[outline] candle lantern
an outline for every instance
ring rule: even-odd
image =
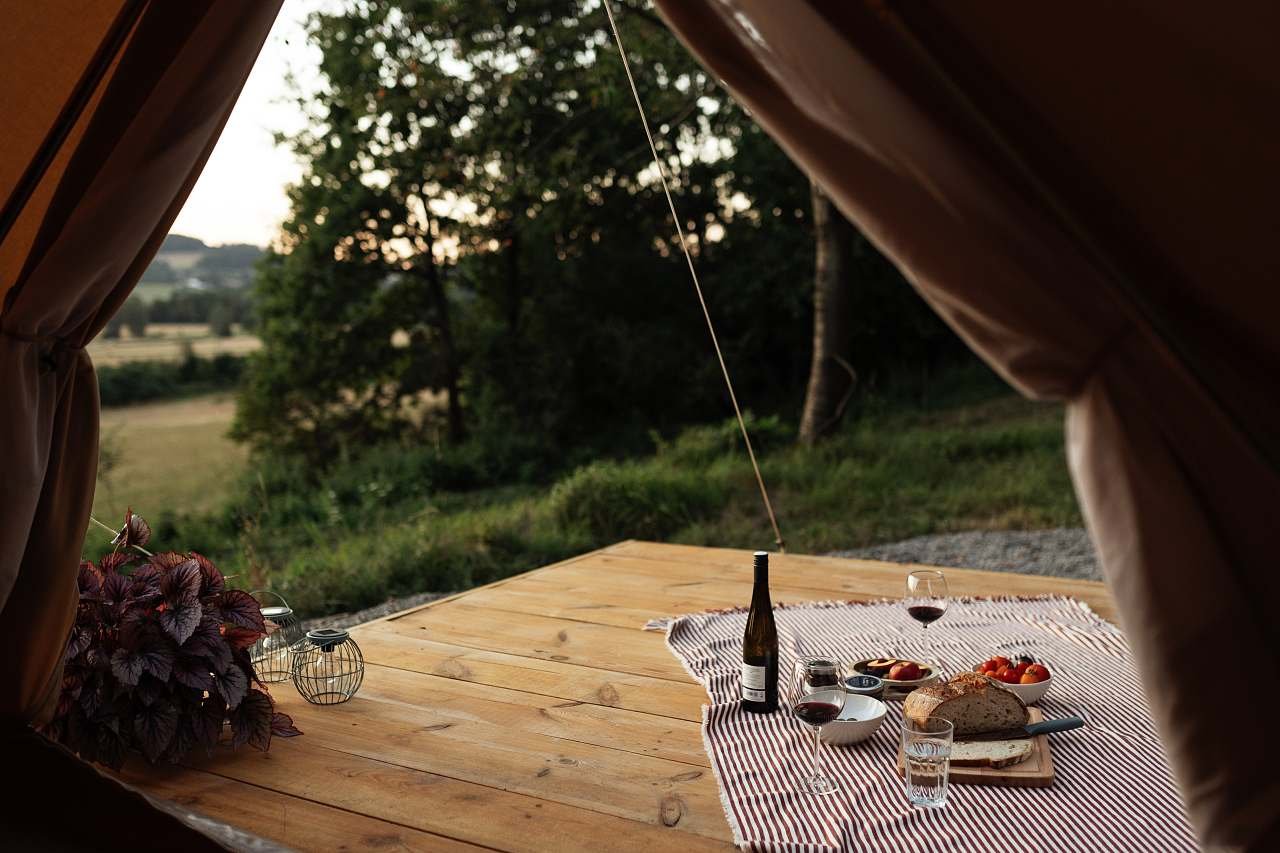
[[[307,632],[306,637],[294,653],[292,676],[294,685],[303,697],[314,704],[324,705],[341,703],[351,698],[361,686],[365,667],[362,654],[358,646],[345,630],[324,628]]]
[[[266,595],[279,603],[265,603],[260,606],[263,619],[277,626],[275,630],[258,640],[250,649],[250,656],[258,677],[265,682],[282,682],[291,678],[294,649],[303,639],[302,624],[283,596],[269,591],[258,591],[252,594],[262,603]]]

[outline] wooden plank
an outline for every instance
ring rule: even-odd
[[[416,636],[406,636],[389,631],[385,622],[354,629],[354,634],[369,661],[375,660],[381,665],[430,674],[459,681],[503,687],[518,684],[525,691],[557,699],[631,710],[700,722],[700,709],[707,699],[705,691],[690,680],[679,682],[607,669],[469,647]]]
[[[591,666],[614,667],[628,673],[685,682],[690,680],[682,666],[665,646],[662,636],[658,633],[530,615],[514,618],[509,614],[471,605],[463,598],[446,607],[422,610],[403,618],[383,623],[378,629],[415,637],[424,637],[470,647]]]
[[[287,707],[306,736],[345,753],[552,802],[659,826],[677,810],[679,829],[711,838],[723,837],[725,826],[716,786],[708,768],[462,718],[441,716],[428,708],[357,697],[349,702],[308,712]]]
[[[194,768],[320,804],[334,806],[384,821],[503,850],[523,849],[652,851],[658,849],[722,849],[731,838],[726,824],[721,841],[681,830],[685,811],[677,795],[666,801],[655,791],[655,811],[662,811],[662,821],[641,822],[447,777],[326,747],[329,736],[305,736],[275,743],[267,754],[244,748],[235,752],[223,749],[190,765]]]
[[[549,697],[501,686],[485,685],[370,664],[358,698],[377,700],[430,713],[444,724],[462,729],[475,723],[491,724],[505,732],[518,731],[562,739],[709,768],[698,722]]]
[[[303,850],[348,850],[361,849],[423,851],[442,851],[446,853],[472,853],[488,849],[473,844],[366,816],[338,807],[326,805],[198,770],[174,766],[150,768],[134,760],[118,775],[125,782],[143,788],[150,794],[179,804],[194,811],[292,849]]]

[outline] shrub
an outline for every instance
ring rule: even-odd
[[[238,384],[244,369],[245,357],[226,354],[220,354],[211,358],[205,358],[189,353],[179,362],[150,361],[131,362],[97,368],[101,403],[104,406],[117,406],[193,395],[213,391],[233,388]]]
[[[555,487],[551,496],[552,510],[562,527],[584,529],[599,542],[610,542],[628,538],[661,539],[690,523],[709,516],[723,507],[726,499],[723,488],[700,472],[685,472],[636,463],[597,462],[579,469]]]
[[[128,513],[115,550],[96,563],[82,563],[79,574],[79,603],[75,624],[66,649],[63,685],[56,712],[45,733],[90,761],[119,769],[129,751],[140,751],[149,762],[180,762],[197,744],[212,752],[229,722],[234,746],[247,744],[266,751],[273,735],[288,736],[299,734],[288,716],[275,711],[269,694],[253,686],[257,678],[248,649],[267,632],[258,601],[246,592],[226,588],[224,577],[212,563],[198,554],[158,553],[134,568],[139,551],[152,534],[143,519]]]
[[[702,465],[736,453],[746,455],[739,424],[735,416],[719,423],[687,428],[669,442],[656,437],[655,442],[658,455],[668,461],[683,465]],[[744,420],[757,454],[788,445],[794,437],[794,431],[775,415],[759,418],[749,411],[744,413]]]

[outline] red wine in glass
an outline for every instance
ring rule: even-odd
[[[918,570],[908,573],[904,601],[908,614],[923,625],[925,643],[931,662],[940,664],[934,651],[928,627],[944,615],[949,601],[949,591],[946,579],[941,571],[933,570]]]
[[[831,702],[815,701],[806,701],[796,704],[793,708],[794,714],[801,720],[811,726],[822,726],[836,719],[841,711],[841,706]]]
[[[932,605],[912,605],[907,608],[908,612],[913,618],[926,626],[942,617],[945,611],[945,608]]]

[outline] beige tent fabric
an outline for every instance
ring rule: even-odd
[[[76,574],[93,494],[97,460],[98,396],[93,368],[83,348],[124,300],[160,244],[216,140],[279,8],[279,0],[226,0],[176,3],[127,0],[86,4],[64,0],[25,3],[2,1],[5,25],[0,34],[0,202],[0,458],[0,649],[0,722],[28,722],[50,712],[60,686],[60,659],[74,614]]]
[[[1100,4],[878,2],[874,0],[657,0],[672,27],[839,205],[900,267],[940,314],[1009,381],[1028,395],[1068,401],[1068,454],[1079,497],[1143,674],[1144,684],[1195,822],[1206,845],[1261,849],[1280,826],[1280,739],[1269,736],[1280,666],[1280,423],[1280,258],[1270,242],[1280,188],[1280,68],[1273,51],[1280,6],[1257,1],[1219,9],[1142,0]]]

